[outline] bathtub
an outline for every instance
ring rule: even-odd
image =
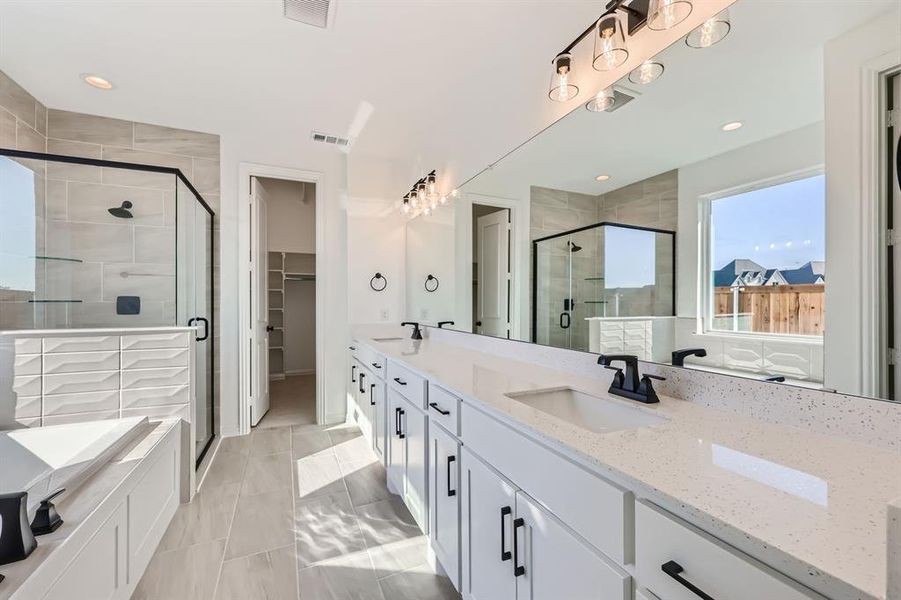
[[[63,487],[70,491],[79,485],[139,434],[148,422],[146,416],[120,419],[95,421],[4,431],[0,431],[0,493],[28,491],[28,506],[31,513],[50,492]]]

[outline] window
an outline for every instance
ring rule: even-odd
[[[710,202],[709,233],[708,324],[708,330],[779,335],[823,336],[826,274],[825,252],[825,175],[818,174],[715,199]]]

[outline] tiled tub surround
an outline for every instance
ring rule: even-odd
[[[0,566],[0,571],[6,578],[0,585],[0,600],[117,598],[128,598],[136,586],[177,507],[184,494],[185,470],[193,470],[185,459],[184,424],[175,418],[144,424],[135,438],[75,490],[62,495],[55,503],[65,523],[56,531],[38,538],[38,547],[26,560]],[[103,588],[108,585],[117,587],[115,593]],[[107,545],[111,533],[117,541]]]
[[[134,416],[163,417],[179,417],[190,423],[193,415],[191,357],[193,328],[150,328],[146,329],[113,329],[0,332],[0,428],[47,425]]]
[[[897,445],[875,438],[874,446],[810,430],[825,427],[827,431],[858,420],[853,416],[829,418],[818,426],[797,417],[795,426],[767,422],[739,414],[735,405],[724,404],[717,409],[664,396],[659,405],[644,407],[670,420],[655,427],[598,435],[506,397],[509,392],[568,385],[596,396],[608,398],[609,375],[591,360],[590,366],[556,350],[503,341],[508,353],[526,359],[531,349],[554,352],[531,363],[438,341],[434,329],[423,342],[404,341],[377,343],[368,336],[386,334],[362,327],[354,337],[413,369],[502,421],[597,473],[655,503],[796,580],[832,598],[887,598],[886,537],[887,504],[901,497],[901,454]],[[745,403],[777,405],[759,399],[770,398],[780,386],[760,384],[769,396],[744,392]],[[473,344],[490,339],[447,333],[442,339],[474,339]],[[898,406],[888,405],[884,416],[895,418]],[[795,395],[827,394],[795,389]],[[820,409],[809,400],[806,409],[813,412]],[[718,393],[715,380],[706,394]],[[784,402],[801,404],[797,397]]]

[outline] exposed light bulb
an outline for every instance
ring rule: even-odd
[[[571,55],[567,53],[563,53],[556,56],[553,62],[554,66],[554,71],[551,78],[549,93],[549,97],[552,101],[561,102],[567,101],[575,97],[579,93],[579,88],[570,81],[571,68],[572,64],[571,59]]]
[[[439,199],[439,203],[442,205],[446,205],[448,201],[448,197],[445,195],[441,195]]]
[[[459,190],[457,189],[453,189],[450,194],[451,197],[453,198],[457,198],[459,194]]]
[[[717,43],[726,37],[730,31],[731,27],[728,10],[724,10],[718,14],[706,20],[686,37],[686,43],[689,47],[702,49],[707,48]]]
[[[422,209],[422,213],[424,216],[428,216],[431,214],[432,210],[431,206],[427,205],[425,205]]]
[[[651,0],[649,7],[647,21],[648,28],[655,31],[671,29],[683,21],[691,14],[693,6],[690,0]]]
[[[647,60],[640,65],[629,74],[629,78],[630,82],[643,85],[651,83],[660,77],[664,71],[664,67],[661,63],[651,60]]]
[[[411,210],[411,206],[410,206],[409,202],[404,202],[402,205],[401,209],[404,215],[405,214],[409,214]]]
[[[604,71],[610,71],[623,64],[627,59],[629,54],[621,24],[617,15],[613,13],[601,17],[596,24],[593,66],[595,70]]]
[[[413,190],[410,194],[410,203],[413,208],[417,207],[419,203],[419,196],[417,191]]]

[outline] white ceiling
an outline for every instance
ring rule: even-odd
[[[641,87],[622,80],[623,87],[643,94],[616,112],[599,114],[578,109],[465,186],[466,191],[499,196],[521,195],[526,184],[591,194],[599,194],[823,119],[823,43],[874,18],[897,18],[896,14],[886,15],[887,10],[898,10],[898,0],[860,0],[856,2],[785,0],[778,4],[757,0],[740,0],[730,8],[732,27],[729,37],[707,50],[694,50],[679,41],[658,56],[667,68],[660,80]],[[720,130],[723,123],[741,120],[745,127],[729,134]],[[594,179],[599,174],[611,174],[611,179],[601,184]]]
[[[605,1],[572,1],[338,0],[334,26],[325,31],[283,18],[281,0],[6,0],[0,3],[0,67],[48,106],[222,134],[224,155],[228,144],[256,140],[253,152],[245,151],[240,159],[291,165],[305,162],[297,157],[327,151],[308,141],[312,129],[345,135],[365,102],[375,109],[352,153],[358,163],[371,156],[374,165],[395,163],[393,167],[360,169],[382,175],[366,178],[358,195],[399,197],[420,173],[438,167],[444,186],[456,185],[573,108],[546,100],[551,58],[602,11]],[[109,93],[93,90],[78,78],[81,72],[97,73],[113,81],[117,88]],[[690,20],[702,19],[703,7],[726,3],[731,0],[699,0]],[[650,32],[651,45],[667,43],[670,32]],[[597,81],[589,78],[583,85],[587,92]]]

